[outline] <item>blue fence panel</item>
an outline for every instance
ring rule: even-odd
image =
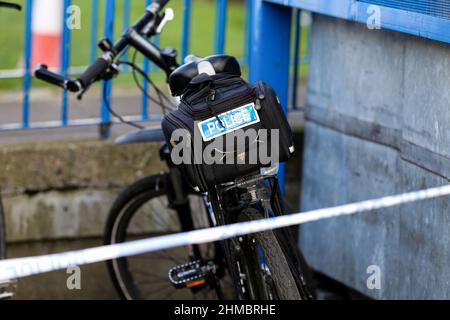
[[[262,80],[272,85],[277,93],[285,112],[288,112],[287,106],[289,101],[288,96],[290,60],[290,50],[292,10],[286,7],[272,4],[261,0],[254,0],[252,4],[252,42],[250,64],[250,81],[254,82]],[[284,193],[285,171],[285,164],[280,166],[279,179]]]
[[[21,122],[14,124],[0,125],[0,130],[36,128],[50,128],[64,126],[101,124],[105,129],[104,135],[108,134],[108,127],[113,121],[106,104],[111,104],[112,82],[108,81],[102,83],[102,97],[105,90],[107,100],[101,102],[99,118],[91,119],[70,119],[69,112],[70,108],[69,104],[68,93],[63,89],[61,100],[59,121],[39,122],[32,122],[30,118],[30,91],[32,87],[32,61],[33,40],[32,31],[33,0],[25,0],[24,64],[23,75],[23,101]],[[118,2],[114,0],[102,0],[104,11],[100,12],[100,0],[92,0],[91,5],[89,39],[89,62],[93,63],[98,55],[97,45],[99,32],[99,22],[102,15],[104,18],[103,35],[113,41],[114,36],[114,28],[116,9],[122,9],[122,31],[130,25],[131,0],[122,0]],[[67,76],[81,72],[86,67],[71,67],[71,32],[66,23],[67,19],[71,13],[67,10],[72,4],[72,0],[62,0],[64,5],[61,47],[61,63],[59,72]],[[215,0],[216,11],[215,22],[215,33],[213,47],[213,53],[225,53],[226,47],[227,11],[229,4],[227,0]],[[183,0],[183,3],[180,58],[183,60],[190,52],[192,13],[192,0]],[[241,61],[249,66],[251,58],[251,37],[252,5],[255,0],[245,0],[245,20],[244,37],[245,41]],[[141,110],[139,115],[124,117],[136,121],[143,121],[161,118],[149,115],[149,100],[143,93],[141,103]],[[147,73],[158,69],[146,59],[143,60],[143,68]],[[296,57],[294,61],[296,71],[303,60]],[[142,84],[146,90],[150,86],[144,78]],[[130,58],[128,52],[121,58],[125,60]],[[128,72],[132,69],[124,67],[122,71]],[[152,39],[158,45],[159,37]],[[151,0],[145,0],[145,5],[150,4]]]
[[[122,0],[122,31],[124,32],[127,30],[130,25],[131,4],[130,0]],[[127,52],[129,51],[125,52],[123,56],[123,60],[128,61],[129,56]],[[125,66],[125,70],[127,70],[129,66]]]
[[[392,8],[434,16],[443,18],[450,19],[450,3],[446,0],[416,0],[412,1],[408,0],[407,1],[403,0],[360,0],[360,2],[363,2],[376,5]]]
[[[61,64],[61,68],[60,73],[68,77],[69,73],[68,71],[70,64],[70,38],[71,34],[67,23],[67,19],[69,18],[71,13],[69,9],[71,5],[71,0],[64,0],[62,18],[63,16],[62,29],[63,27],[62,33]],[[64,127],[68,125],[68,94],[67,90],[63,89],[62,97],[61,116],[61,122]]]
[[[295,12],[295,17],[294,21],[295,25],[294,46],[293,67],[293,76],[291,104],[292,109],[297,109],[298,88],[299,70],[299,66],[301,62],[300,44],[301,42],[301,10],[297,9]]]
[[[183,62],[184,60],[189,53],[190,49],[189,45],[190,41],[190,37],[191,17],[191,0],[183,0],[184,5],[183,14],[183,28],[182,33],[181,54],[181,58]]]
[[[92,64],[96,60],[97,52],[98,23],[99,9],[99,0],[92,0],[92,4],[91,23],[90,44],[90,63]]]
[[[216,0],[216,14],[215,45],[214,50],[216,54],[220,54],[224,53],[225,49],[226,32],[227,12],[227,0]]]
[[[23,107],[22,124],[22,128],[29,128],[29,94],[31,87],[31,65],[32,43],[32,24],[33,0],[26,0],[25,26],[25,42],[24,46],[25,50],[24,61],[24,70],[23,93]]]
[[[251,33],[252,7],[252,0],[245,0],[245,21],[244,46],[243,63],[247,65],[249,64],[250,55],[251,39]]]
[[[103,129],[102,136],[105,137],[109,136],[111,117],[108,107],[111,103],[112,81],[108,80],[109,81],[103,81],[102,86],[101,99],[102,103],[101,108],[101,124],[103,125]],[[115,14],[116,0],[106,0],[105,9],[104,37],[110,39],[108,40],[114,41],[114,30]]]
[[[148,101],[147,97],[144,93],[142,96],[141,109],[141,116],[143,120],[148,120]],[[150,69],[150,61],[146,58],[144,58],[143,65],[143,70],[145,73],[149,73]],[[143,81],[143,88],[146,92],[148,89],[148,82],[145,78]],[[146,0],[145,5],[146,6],[150,5],[152,1],[150,0]]]
[[[450,43],[450,20],[448,12],[450,12],[450,1],[444,0],[418,0],[414,1],[396,0],[365,0],[363,1],[351,0],[265,0],[279,5],[295,7],[339,18],[366,23],[369,17],[373,14],[369,7],[377,4],[380,10],[381,21],[381,27],[418,36],[440,41]]]

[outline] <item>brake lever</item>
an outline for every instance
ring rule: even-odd
[[[174,14],[174,10],[171,8],[167,8],[160,23],[157,28],[156,31],[157,34],[161,34],[162,31],[167,23],[173,20],[174,20],[175,15]]]
[[[90,85],[86,87],[82,89],[82,90],[77,96],[77,100],[81,101],[82,100],[85,93],[89,90],[90,86]]]

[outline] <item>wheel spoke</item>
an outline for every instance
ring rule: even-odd
[[[178,297],[189,298],[190,294],[195,299],[208,297],[208,292],[202,291],[195,295],[188,289],[177,289],[173,287],[168,278],[167,274],[170,268],[186,263],[189,259],[190,247],[185,247],[160,251],[127,258],[122,258],[127,262],[121,265],[121,274],[126,275],[121,277],[130,281],[126,283],[129,292],[134,292],[141,296],[133,298],[164,299],[170,299]],[[122,216],[125,225],[117,238],[124,239],[134,240],[154,237],[161,234],[171,234],[181,229],[177,212],[168,208],[168,197],[162,193],[156,194],[147,189],[146,193],[133,198],[135,205],[130,207],[128,213]],[[195,228],[203,228],[208,226],[209,222],[205,205],[202,198],[198,196],[188,196],[189,203]],[[209,260],[214,254],[215,245],[207,244],[199,246],[203,257]]]

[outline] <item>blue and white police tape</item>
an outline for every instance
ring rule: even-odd
[[[73,266],[79,266],[114,259],[177,247],[218,241],[248,234],[260,232],[312,222],[319,220],[381,209],[408,203],[450,195],[450,185],[391,196],[328,208],[321,209],[278,217],[211,228],[129,242],[87,249],[34,257],[19,258],[0,261],[0,281],[19,278],[67,268]]]

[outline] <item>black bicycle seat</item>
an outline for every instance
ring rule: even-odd
[[[131,132],[123,135],[119,137],[115,140],[115,144],[120,145],[140,143],[159,142],[165,142],[165,137],[161,127],[157,126],[155,127],[149,127],[142,130]]]
[[[238,61],[235,57],[227,55],[214,55],[202,59],[200,58],[179,67],[172,73],[169,79],[169,83],[172,95],[175,96],[180,96],[187,87],[191,81],[193,79],[201,73],[206,73],[210,75],[225,73],[233,74],[237,76],[241,76],[241,69]]]

